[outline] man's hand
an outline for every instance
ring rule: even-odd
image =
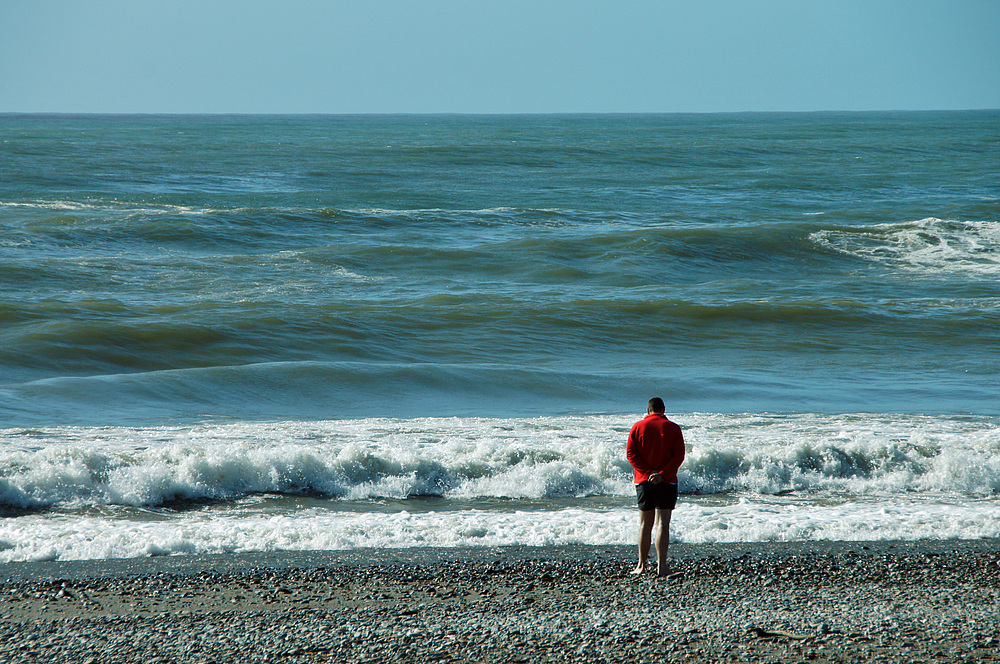
[[[652,485],[657,485],[663,482],[662,474],[658,473],[653,473],[649,475],[649,480]]]

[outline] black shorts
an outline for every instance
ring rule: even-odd
[[[665,482],[655,485],[647,481],[636,485],[636,489],[639,509],[643,511],[648,511],[656,509],[662,509],[673,510],[676,506],[678,494],[678,485],[675,483],[667,483]]]

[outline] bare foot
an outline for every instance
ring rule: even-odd
[[[640,564],[630,573],[633,575],[640,575],[646,572],[646,570],[645,566]]]

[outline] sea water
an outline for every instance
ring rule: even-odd
[[[1000,111],[923,113],[536,116],[0,116],[0,561],[106,558],[219,552],[475,545],[633,543],[637,519],[624,439],[650,396],[662,396],[688,442],[672,535],[681,542],[1000,538]]]

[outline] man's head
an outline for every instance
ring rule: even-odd
[[[665,411],[665,405],[662,399],[658,397],[653,397],[648,402],[647,409],[647,413],[656,413],[663,414]]]

